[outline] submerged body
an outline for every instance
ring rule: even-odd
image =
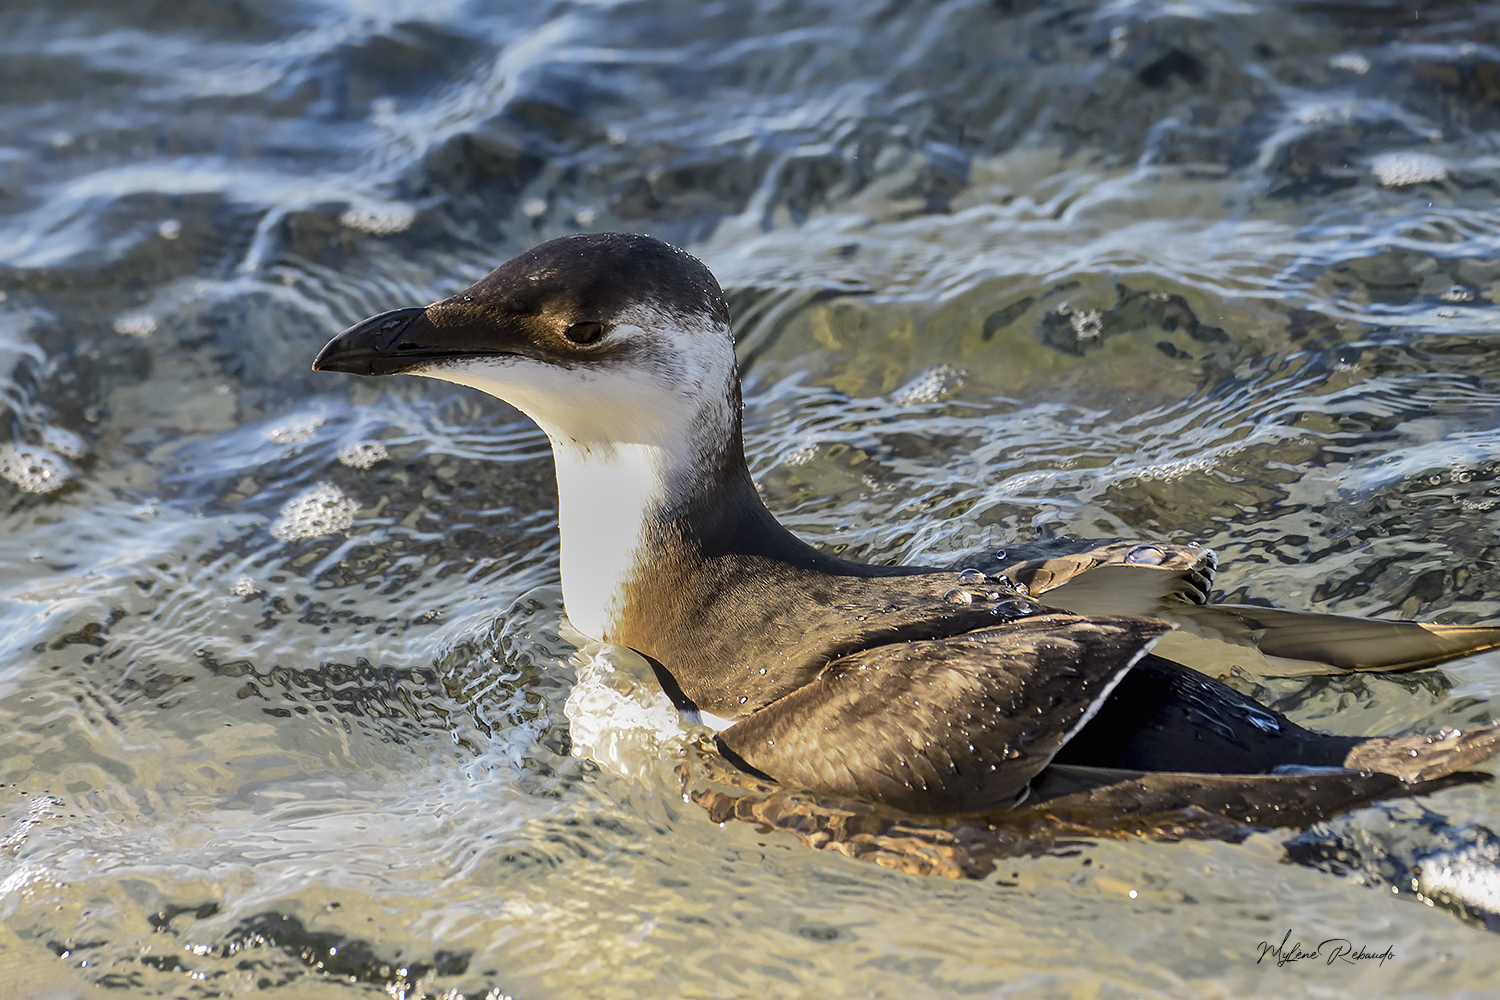
[[[1500,643],[1500,629],[1443,628],[1204,604],[1214,557],[1198,547],[1126,543],[967,571],[857,564],[822,553],[788,533],[762,505],[744,461],[733,337],[722,292],[702,263],[650,237],[607,234],[556,239],[510,261],[463,293],[430,306],[384,313],[343,333],[322,351],[314,367],[366,375],[414,373],[479,388],[518,406],[548,433],[557,466],[564,599],[569,619],[585,635],[632,648],[650,658],[669,697],[719,724],[719,749],[740,769],[795,787],[930,814],[1007,809],[1070,768],[1109,774],[1129,772],[1222,772],[1250,776],[1294,769],[1389,773],[1419,788],[1493,752],[1500,734],[1488,729],[1408,745],[1310,734],[1210,678],[1149,651],[1180,624],[1165,645],[1203,659],[1210,674],[1227,662],[1211,649],[1239,649],[1270,669],[1412,669]]]

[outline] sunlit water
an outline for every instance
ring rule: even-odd
[[[688,735],[618,651],[574,646],[561,615],[551,463],[541,434],[507,406],[435,383],[312,375],[308,363],[325,338],[368,313],[445,296],[528,244],[575,230],[645,229],[699,253],[731,293],[747,384],[746,445],[768,504],[810,540],[859,559],[937,562],[1059,534],[1203,541],[1221,553],[1220,591],[1233,600],[1454,622],[1495,621],[1500,590],[1500,246],[1500,10],[1483,5],[1044,3],[546,3],[48,0],[0,10],[0,353],[8,443],[1,445],[0,992],[12,997],[81,997],[92,984],[142,996],[659,997],[1486,995],[1500,978],[1500,791],[1476,786],[1362,811],[1304,834],[1262,833],[1242,845],[1081,842],[970,882],[900,875],[734,822],[721,827],[684,800],[672,767]],[[1409,676],[1236,683],[1308,725],[1345,734],[1424,731],[1491,720],[1500,696],[1500,655]],[[1288,931],[1309,946],[1337,936],[1394,957],[1356,965],[1256,960]]]

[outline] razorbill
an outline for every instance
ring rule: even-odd
[[[1500,629],[1427,626],[1205,603],[1216,560],[1206,548],[1148,542],[1097,544],[966,570],[857,564],[820,551],[794,536],[764,507],[746,466],[741,437],[741,399],[728,306],[711,271],[691,255],[645,235],[599,234],[553,239],[509,261],[464,291],[434,304],[385,312],[346,330],[320,351],[313,368],[362,375],[415,374],[480,389],[518,407],[547,433],[554,454],[559,496],[562,584],[567,615],[579,632],[646,655],[672,701],[715,725],[719,751],[742,771],[789,787],[929,815],[1008,810],[1034,790],[1090,767],[1107,774],[1156,772],[1260,776],[1303,772],[1393,775],[1414,788],[1489,756],[1500,744],[1497,728],[1425,737],[1358,739],[1310,733],[1209,676],[1242,661],[1266,673],[1414,668],[1500,644]]]

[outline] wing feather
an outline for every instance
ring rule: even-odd
[[[1026,794],[1028,784],[1099,706],[1128,668],[1173,626],[1159,621],[1123,617],[1087,619],[1064,615],[1042,615],[946,639],[898,643],[861,650],[830,662],[813,681],[720,733],[718,742],[734,757],[783,784],[928,815],[1010,807]]]

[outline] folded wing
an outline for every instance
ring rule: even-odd
[[[925,814],[969,812],[1009,808],[1026,795],[1029,783],[1097,710],[1125,673],[1171,626],[1165,622],[1125,617],[1087,619],[1051,613],[945,639],[895,643],[857,651],[830,662],[814,680],[719,734],[720,747],[730,758],[787,785]]]

